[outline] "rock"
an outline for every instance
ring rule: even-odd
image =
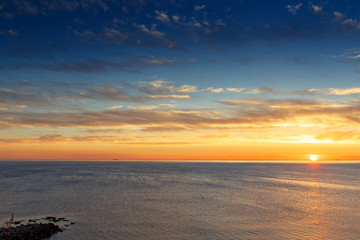
[[[58,226],[53,223],[35,223],[35,220],[30,219],[28,224],[22,224],[18,226],[6,228],[2,227],[0,229],[0,240],[39,240],[50,237],[57,232],[61,232],[66,229],[62,229]],[[64,221],[65,218],[47,217],[46,216],[45,220],[55,222]],[[19,224],[23,221],[17,221],[13,223],[17,225]],[[72,221],[71,224],[75,224]],[[66,226],[70,226],[67,223]]]

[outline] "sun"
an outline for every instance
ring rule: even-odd
[[[310,154],[312,155],[309,155],[310,160],[315,161],[318,159],[318,155]]]

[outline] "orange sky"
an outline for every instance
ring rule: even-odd
[[[228,144],[173,144],[163,145],[141,144],[111,144],[97,143],[65,144],[61,143],[41,144],[36,143],[28,144],[12,144],[0,146],[1,159],[6,160],[16,159],[61,160],[110,160],[114,159],[125,160],[224,160],[309,160],[309,155],[314,154],[319,155],[319,161],[334,160],[358,160],[358,149],[356,144],[322,143],[275,143],[257,142],[255,143],[239,143],[234,145]]]

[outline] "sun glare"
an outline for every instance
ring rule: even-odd
[[[309,155],[310,160],[315,161],[318,159],[318,155]]]

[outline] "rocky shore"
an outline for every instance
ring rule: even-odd
[[[48,217],[38,219],[29,219],[28,221],[22,220],[18,221],[14,221],[9,224],[5,227],[0,228],[0,240],[39,240],[51,237],[54,233],[65,231],[63,230],[67,229],[65,228],[75,223],[64,218]],[[21,224],[23,222],[26,224]]]

